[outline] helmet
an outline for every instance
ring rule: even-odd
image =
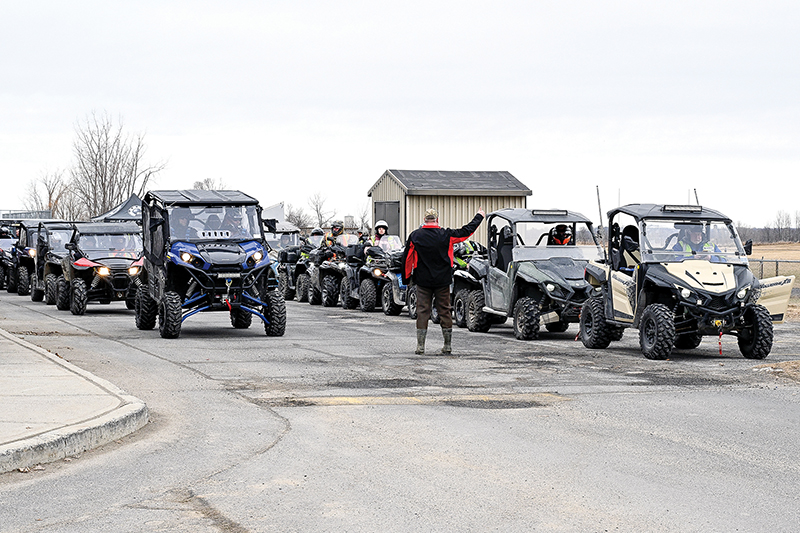
[[[324,231],[321,228],[317,227],[313,229],[312,228],[311,234],[312,236],[319,235],[324,235]]]
[[[551,231],[552,244],[561,245],[565,245],[569,243],[571,239],[572,235],[571,229],[568,225],[564,224],[557,224]]]
[[[375,228],[376,234],[378,229],[382,227],[388,232],[388,223],[384,220],[378,220],[375,225]]]
[[[332,223],[331,230],[332,234],[335,236],[341,235],[343,232],[344,226],[344,222],[340,220],[337,220]]]
[[[358,230],[358,232],[359,234],[364,235],[368,235],[370,232],[368,228],[367,227],[363,227]]]

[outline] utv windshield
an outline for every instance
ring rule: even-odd
[[[517,222],[516,227],[516,237],[514,238],[513,257],[514,261],[548,259],[556,257],[566,257],[578,260],[598,260],[602,258],[602,250],[598,244],[589,226],[582,222],[558,223],[530,222]],[[503,236],[501,231],[500,240]]]
[[[719,221],[677,220],[646,219],[641,222],[641,253],[643,262],[681,262],[687,260],[709,260],[713,262],[723,262],[747,265],[748,263],[741,242],[732,225]]]
[[[299,233],[270,233],[265,233],[266,240],[272,249],[284,249],[290,246],[300,245],[300,238]]]
[[[142,249],[142,237],[138,234],[80,234],[78,245],[81,251],[90,259],[97,259],[113,257],[117,257],[129,259],[136,259],[141,255]]]
[[[358,244],[359,239],[358,235],[350,234],[343,234],[336,237],[336,244],[346,247],[352,245]]]
[[[169,222],[171,239],[189,242],[228,240],[238,241],[260,239],[261,233],[256,206],[193,206],[191,207],[169,207]]]
[[[53,230],[49,232],[49,246],[51,251],[57,253],[62,252],[66,252],[65,246],[70,240],[72,234],[72,230]]]

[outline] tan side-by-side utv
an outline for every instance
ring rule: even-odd
[[[716,211],[696,205],[631,204],[610,211],[606,260],[589,262],[584,277],[594,287],[593,294],[583,305],[580,320],[580,338],[586,347],[594,349],[606,348],[612,340],[620,339],[625,328],[638,328],[641,351],[648,359],[667,359],[674,349],[693,349],[699,345],[703,336],[735,335],[743,357],[762,360],[770,353],[773,341],[773,323],[783,322],[795,276],[779,276],[759,281],[750,270],[746,256],[751,252],[752,243],[742,244],[731,219]]]

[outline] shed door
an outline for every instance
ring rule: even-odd
[[[373,225],[379,220],[385,220],[389,227],[388,234],[395,235],[399,235],[403,240],[405,237],[404,232],[400,227],[400,202],[374,202]]]

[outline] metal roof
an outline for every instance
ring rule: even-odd
[[[530,196],[533,192],[507,171],[435,171],[403,170],[389,169],[381,177],[388,175],[395,179],[408,195],[511,196]],[[375,183],[368,193],[369,197],[379,183]]]
[[[176,205],[257,205],[259,201],[244,193],[234,190],[196,190],[159,190],[149,191],[144,198],[145,203],[155,200],[169,206]]]
[[[695,220],[713,220],[730,222],[731,219],[718,211],[696,205],[647,204],[630,204],[616,208],[608,212],[609,219],[618,213],[624,213],[634,217],[637,221],[642,219]]]
[[[591,220],[578,212],[556,209],[537,209],[515,208],[507,208],[498,210],[488,214],[487,218],[493,216],[498,216],[508,220],[510,223],[527,222],[558,223],[565,223],[582,222],[591,226]]]

